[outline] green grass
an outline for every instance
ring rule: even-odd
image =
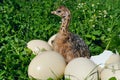
[[[1,0],[0,3],[0,80],[24,80],[28,79],[27,73],[27,69],[30,62],[34,56],[31,51],[29,51],[26,47],[27,42],[33,39],[39,39],[47,41],[53,34],[57,33],[58,30],[60,25],[60,18],[56,16],[51,14],[51,11],[54,10],[61,5],[64,5],[70,9],[72,17],[70,25],[70,28],[71,32],[78,34],[83,38],[88,45],[90,49],[91,54],[93,55],[100,54],[104,49],[108,49],[114,52],[116,49],[120,54],[120,4],[120,0],[43,0],[45,1],[39,0]]]

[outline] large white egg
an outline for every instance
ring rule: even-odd
[[[100,78],[101,76],[101,80],[108,80],[112,77],[116,77],[117,80],[120,80],[120,63],[114,63],[116,64],[112,64],[106,65],[106,66],[101,73]]]
[[[120,63],[120,55],[118,54],[113,54],[106,60],[105,64],[111,64],[116,63]]]
[[[55,34],[49,38],[48,43],[52,48],[52,43],[54,40],[57,34]]]
[[[32,50],[35,55],[37,55],[37,54],[42,52],[45,51],[51,51],[52,49],[50,45],[46,42],[42,40],[32,40],[27,43],[27,47]]]
[[[65,74],[65,78],[72,80],[98,80],[98,74],[97,69],[97,65],[95,64],[90,60],[86,58],[81,58],[83,57],[74,59],[68,63],[68,64],[65,69],[65,73],[63,74]]]
[[[64,59],[63,56],[62,56],[58,53],[54,51],[44,51],[46,52],[42,52],[42,54],[39,54],[35,57],[33,59],[30,63],[28,67],[28,74],[30,78],[33,78],[39,80],[47,80],[49,78],[53,78],[55,80],[60,77],[63,76],[66,64]]]

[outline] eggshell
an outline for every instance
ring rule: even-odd
[[[86,58],[81,58],[83,57],[74,59],[68,63],[68,64],[65,69],[65,78],[72,80],[98,80],[98,74],[97,69],[97,65],[95,64],[90,60]]]
[[[118,54],[113,54],[109,57],[110,58],[106,60],[105,64],[111,64],[116,63],[120,63],[120,55]]]
[[[104,49],[103,53],[99,54],[100,55],[91,56],[90,60],[91,60],[96,64],[100,66],[98,67],[104,68],[106,62],[113,53],[111,52],[113,51],[105,50]]]
[[[35,57],[33,59],[30,63],[28,67],[28,74],[30,78],[33,78],[39,80],[47,80],[49,78],[53,78],[55,80],[63,75],[64,73],[65,68],[66,64],[64,58],[58,53],[54,51],[44,51],[46,52],[42,52],[42,54],[39,54]]]
[[[106,66],[103,71],[102,70],[100,77],[101,75],[101,80],[108,80],[112,77],[116,77],[117,80],[120,80],[120,63],[114,63],[116,64],[112,64],[106,65]]]
[[[54,40],[57,34],[55,34],[49,38],[48,43],[52,48],[52,43]]]
[[[51,51],[52,49],[50,45],[46,42],[42,40],[32,40],[27,43],[27,47],[32,50],[35,55],[37,55],[37,54],[42,52],[45,51]]]

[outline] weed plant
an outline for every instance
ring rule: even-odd
[[[100,54],[102,52],[106,49],[110,50],[114,52],[116,49],[120,54],[120,0],[0,0],[0,80],[28,80],[27,70],[30,62],[34,56],[31,51],[26,48],[26,45],[28,41],[35,39],[39,39],[47,41],[53,34],[56,34],[59,29],[60,25],[60,18],[51,14],[51,11],[54,10],[60,6],[63,5],[69,8],[71,12],[72,17],[71,22],[69,27],[71,32],[75,33],[81,36],[85,41],[89,47],[91,54],[94,55]]]

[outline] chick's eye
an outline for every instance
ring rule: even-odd
[[[59,10],[56,12],[60,13],[62,11]]]

